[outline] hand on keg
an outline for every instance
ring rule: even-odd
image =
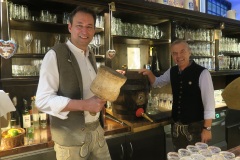
[[[88,99],[87,100],[87,104],[88,108],[87,109],[92,116],[96,115],[96,113],[101,111],[106,103],[106,100],[101,99],[96,96],[94,96]]]
[[[118,72],[123,75],[125,75],[126,72],[123,70],[115,70]]]
[[[156,78],[154,74],[153,74],[151,70],[147,69],[140,69],[139,68],[138,73],[141,74],[148,76],[148,79],[151,84],[153,84],[155,82],[155,78]]]

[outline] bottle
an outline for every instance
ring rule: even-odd
[[[154,115],[158,113],[159,112],[158,109],[159,105],[158,107],[159,103],[159,101],[157,95],[153,94],[155,95],[152,95],[151,90],[148,95],[148,103],[146,108],[146,112],[150,115]]]
[[[25,143],[30,144],[33,142],[34,138],[34,129],[31,122],[31,116],[29,112],[29,107],[27,103],[27,100],[23,99],[23,101],[24,109],[22,114],[23,124],[23,128],[25,128],[26,132],[27,142]]]
[[[152,68],[151,69],[154,75],[156,76],[160,76],[160,66],[158,58],[156,49],[153,50],[152,61],[152,66],[151,64]]]
[[[194,10],[194,4],[193,0],[184,0],[184,7],[185,9]]]
[[[45,129],[47,126],[47,114],[43,112],[39,112],[40,120],[40,125],[42,129]]]
[[[25,128],[25,129],[30,127],[31,125],[31,117],[29,113],[28,108],[27,102],[24,98],[23,101],[24,109],[22,113],[23,124],[23,128]]]
[[[39,128],[39,112],[35,104],[35,96],[34,96],[32,97],[31,98],[31,103],[32,113],[32,117],[33,125],[35,129]]]
[[[19,110],[17,106],[17,98],[15,95],[15,98],[14,96],[12,100],[14,107],[15,105],[16,111],[11,112],[11,127],[14,128],[20,128],[21,124],[21,120]]]

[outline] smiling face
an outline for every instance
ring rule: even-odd
[[[171,50],[171,54],[174,61],[178,66],[181,71],[185,69],[189,64],[190,62],[189,63],[190,56],[191,54],[190,49],[187,43],[185,42],[181,42],[173,44],[172,43]]]
[[[71,37],[70,39],[73,44],[77,47],[85,51],[87,50],[88,45],[91,41],[92,40],[95,33],[95,30],[94,19],[92,15],[88,13],[82,12],[77,12],[74,16],[72,20],[72,23],[69,23],[68,26],[69,32],[71,33]]]

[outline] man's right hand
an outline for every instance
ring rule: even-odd
[[[97,97],[98,96],[94,96],[86,100],[88,105],[88,107],[86,109],[87,111],[95,113],[100,112],[102,110],[106,103],[106,100],[103,100]]]
[[[71,99],[67,105],[62,111],[62,112],[67,111],[88,111],[93,113],[97,113],[97,112],[101,111],[106,103],[106,100],[103,100],[97,97],[98,96],[94,96],[88,99],[83,100],[75,99]]]
[[[153,74],[151,70],[147,69],[140,69],[139,68],[138,73],[145,75],[147,75],[150,83],[151,85],[155,82],[155,78],[156,78],[154,74]]]

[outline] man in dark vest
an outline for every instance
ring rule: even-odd
[[[57,160],[75,160],[90,159],[94,160],[98,159],[105,160],[111,159],[104,135],[104,131],[99,122],[100,113],[106,103],[107,102],[96,97],[90,90],[90,86],[96,75],[97,68],[94,54],[89,50],[88,45],[92,40],[95,33],[95,26],[96,16],[94,12],[86,8],[78,7],[69,15],[69,20],[68,29],[71,35],[70,39],[65,43],[56,45],[46,53],[41,66],[39,83],[36,96],[36,105],[41,111],[50,115],[50,125],[52,137],[55,144],[54,147],[56,154]]]
[[[197,142],[202,142],[206,143],[212,139],[211,129],[212,121],[215,117],[215,108],[214,91],[211,76],[207,69],[197,64],[192,60],[190,60],[191,52],[187,42],[183,40],[177,40],[171,44],[171,54],[174,61],[177,65],[170,68],[164,74],[159,77],[155,77],[153,73],[149,70],[145,69],[142,69],[138,72],[144,74],[142,75],[147,75],[150,82],[153,87],[161,87],[169,83],[171,83],[173,97],[172,112],[172,118],[174,123],[172,125],[172,134],[173,144],[176,151],[181,148],[186,148],[187,145],[193,144],[193,145]]]

